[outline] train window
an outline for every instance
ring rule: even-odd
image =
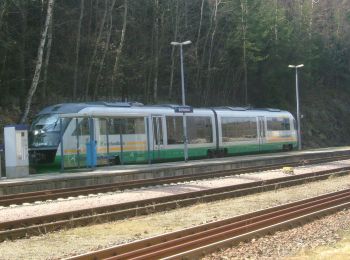
[[[267,130],[270,131],[286,131],[290,130],[290,121],[288,117],[267,117]]]
[[[211,143],[213,142],[213,138],[212,127],[211,118],[209,117],[198,117],[188,116],[187,119],[187,129],[188,139],[190,144]]]
[[[222,127],[222,142],[248,141],[257,138],[257,122],[255,117],[250,117],[252,118],[246,117],[235,117],[237,118],[229,117],[223,117],[222,119],[221,117]]]
[[[108,132],[111,135],[119,135],[121,132],[122,122],[123,124],[122,119],[116,118],[111,118],[113,119],[109,119]]]
[[[100,117],[99,122],[100,135],[106,135],[106,134],[110,132],[106,130],[110,130],[108,128],[108,120],[106,119],[101,119]]]
[[[180,116],[167,116],[166,119],[167,130],[168,144],[183,144],[183,118]]]
[[[126,118],[125,120],[124,118],[125,128],[125,134],[145,134],[145,129],[144,118]]]
[[[72,135],[73,136],[79,135],[80,136],[89,135],[89,123],[88,118],[84,118],[82,119],[81,119],[76,128],[73,132]]]
[[[122,132],[124,134],[144,134],[145,132],[144,118],[112,118],[110,119],[100,119],[100,134],[104,135],[107,134],[107,128],[108,130],[108,134],[113,135],[118,135]]]

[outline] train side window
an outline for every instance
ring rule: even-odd
[[[145,134],[145,129],[144,118],[126,118],[125,121],[125,134]]]
[[[180,116],[167,116],[166,118],[167,134],[168,140],[168,144],[183,144],[183,118]]]
[[[110,135],[119,135],[121,132],[122,120],[118,118],[111,118],[109,121],[108,130]]]
[[[267,127],[268,131],[286,131],[290,130],[290,121],[288,117],[267,117]]]
[[[108,130],[108,120],[106,119],[101,118],[100,117],[99,122],[100,135],[106,135],[106,134],[110,132],[106,130]]]
[[[112,118],[109,120],[108,127],[108,133],[111,135],[128,134],[145,134],[145,129],[144,118]],[[103,132],[100,133],[103,134]]]
[[[249,141],[257,138],[257,123],[256,118],[250,117],[252,118],[246,117],[223,117],[222,119],[221,117],[222,127],[222,142]]]
[[[186,117],[187,121],[187,132],[190,145],[191,144],[212,143],[213,141],[212,125],[211,118],[209,117],[200,117],[188,116]]]
[[[81,120],[80,121],[76,127],[77,128],[73,131],[72,136],[78,136],[76,135],[83,136],[89,135],[89,125],[88,118],[84,118]]]

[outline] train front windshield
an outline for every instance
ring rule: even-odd
[[[48,114],[46,115],[41,115],[34,119],[30,129],[29,140],[29,147],[34,148],[57,148],[60,140],[60,130],[61,128],[59,114]],[[67,125],[69,120],[65,119],[63,121],[63,130]]]

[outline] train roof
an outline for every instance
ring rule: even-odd
[[[126,108],[134,106],[143,106],[143,104],[135,102],[87,102],[83,103],[65,103],[53,105],[45,108],[39,112],[39,115],[45,114],[49,114],[53,113],[56,114],[77,113],[83,109],[85,108],[92,107],[121,107]]]
[[[65,103],[53,105],[45,108],[38,113],[39,115],[48,114],[72,114],[77,113],[86,108],[91,111],[91,109],[96,108],[100,109],[107,108],[133,108],[137,110],[141,108],[142,109],[163,109],[172,110],[182,105],[172,104],[146,105],[136,102],[109,102],[97,101],[99,102],[71,103]],[[284,111],[279,109],[271,108],[262,108],[242,107],[224,106],[219,107],[197,108],[196,107],[196,111],[201,110],[213,111],[211,110],[220,111],[233,111],[258,112],[284,112],[289,113],[288,111]]]

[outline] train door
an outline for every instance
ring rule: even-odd
[[[67,134],[63,140],[63,155],[64,163],[63,168],[81,168],[89,167],[87,162],[88,152],[88,146],[91,145],[91,141],[93,132],[93,123],[94,123],[92,118],[80,118],[72,118],[71,123],[71,132]]]
[[[162,160],[164,155],[164,150],[163,152],[165,138],[164,137],[164,116],[152,116],[152,123],[153,143],[153,160],[157,161],[158,160]]]
[[[74,119],[75,129],[73,133],[73,136],[75,136],[74,140],[76,147],[76,157],[75,164],[74,166],[79,168],[82,167],[86,167],[85,160],[83,159],[87,156],[86,155],[85,143],[88,137],[89,128],[87,120],[76,118]]]
[[[98,120],[96,126],[96,135],[97,147],[98,161],[98,165],[107,165],[120,163],[121,162],[116,159],[119,158],[115,156],[116,151],[115,147],[111,147],[111,143],[116,144],[117,144],[118,140],[114,137],[115,133],[115,127],[116,123],[118,128],[118,122],[113,122],[114,119],[106,118],[98,118]],[[111,149],[114,148],[113,150]]]
[[[265,117],[261,116],[260,115],[257,119],[258,125],[258,135],[259,149],[260,151],[264,151],[265,150],[264,145],[266,142],[266,132],[265,121]]]

